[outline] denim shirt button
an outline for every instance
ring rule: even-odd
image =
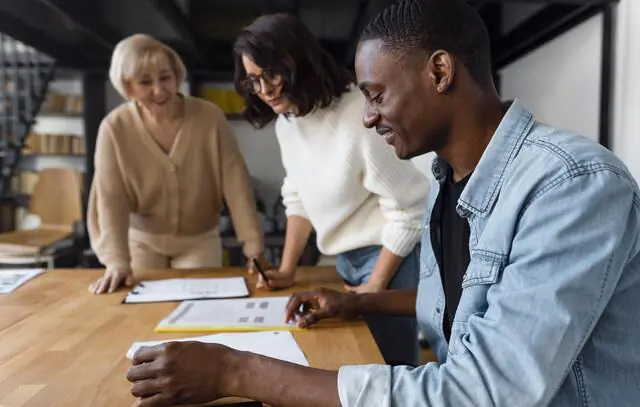
[[[440,314],[441,311],[440,308],[436,308],[436,313],[439,314]]]

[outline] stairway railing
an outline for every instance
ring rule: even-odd
[[[12,195],[11,186],[11,181],[14,176],[36,117],[47,96],[49,83],[55,77],[55,64],[52,59],[32,48],[0,32],[0,203],[20,205],[23,201]]]

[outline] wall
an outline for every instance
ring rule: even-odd
[[[613,136],[611,140],[613,151],[626,163],[636,180],[640,180],[640,48],[640,1],[636,0],[621,0],[617,8],[616,22],[617,26],[616,33],[616,45],[615,52],[616,56],[615,83],[613,100],[614,104],[614,115]]]
[[[541,121],[562,128],[578,132],[594,140],[598,141],[599,129],[602,38],[602,16],[598,15],[585,22],[501,70],[501,95],[504,100],[518,98]]]
[[[502,70],[501,75],[502,95],[505,99],[518,97],[542,120],[551,124],[579,132],[593,139],[598,140],[602,43],[602,16],[598,15]],[[626,164],[636,179],[640,179],[640,118],[638,114],[640,103],[640,25],[631,23],[640,21],[640,0],[621,0],[616,7],[615,56],[613,99],[614,114],[610,147]],[[523,19],[524,5],[509,5],[511,12],[503,15],[505,29],[513,25],[508,19]]]

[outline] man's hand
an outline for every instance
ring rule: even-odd
[[[133,284],[133,274],[131,269],[127,268],[121,268],[117,269],[107,269],[102,277],[99,278],[89,286],[89,292],[94,294],[113,293],[121,286],[131,287]]]
[[[291,296],[286,307],[286,322],[292,321],[296,321],[298,327],[305,328],[310,326],[323,319],[335,317],[340,317],[346,319],[353,319],[359,317],[359,312],[357,308],[357,295],[349,294],[345,294],[337,291],[324,288],[319,288],[310,291],[297,293]]]
[[[227,383],[231,374],[236,368],[233,362],[237,352],[227,347],[215,344],[207,344],[199,342],[170,342],[152,347],[143,347],[133,356],[133,364],[127,374],[127,379],[133,383],[131,390],[132,395],[139,398],[138,407],[167,407],[181,405],[206,403],[229,395]]]

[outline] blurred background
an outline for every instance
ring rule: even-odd
[[[286,12],[299,16],[335,58],[352,70],[356,43],[360,31],[371,18],[394,1],[383,0],[0,0],[0,233],[0,243],[20,241],[20,230],[37,230],[43,223],[60,225],[59,234],[36,233],[44,249],[31,262],[45,262],[53,266],[99,266],[90,250],[84,222],[88,192],[93,174],[93,155],[97,129],[104,116],[122,101],[109,82],[107,75],[111,53],[119,40],[134,33],[148,33],[175,48],[185,60],[189,75],[181,91],[213,101],[225,110],[253,178],[272,260],[278,261],[286,222],[279,194],[284,173],[273,128],[255,130],[238,116],[243,106],[231,83],[233,70],[232,47],[237,31],[263,13]],[[518,98],[544,122],[579,132],[612,149],[625,161],[637,178],[640,174],[640,119],[632,114],[640,110],[640,1],[632,0],[472,0],[490,31],[496,84],[504,100]],[[227,265],[243,264],[230,220],[226,216],[221,223]],[[416,166],[430,177],[431,155],[413,159]],[[321,260],[312,239],[304,261],[312,265]]]

